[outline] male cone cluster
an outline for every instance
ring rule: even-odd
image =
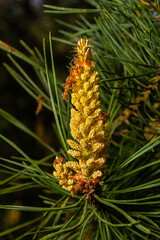
[[[94,71],[95,66],[95,62],[91,60],[92,54],[92,50],[88,40],[80,39],[77,44],[75,59],[74,64],[64,86],[65,88],[63,98],[68,98],[68,89],[72,89],[71,97],[71,101],[74,107],[71,110],[70,128],[73,139],[66,140],[71,148],[68,153],[75,158],[75,161],[71,161],[65,162],[64,158],[56,158],[54,162],[55,171],[53,173],[56,178],[59,179],[59,184],[73,194],[86,194],[94,192],[96,188],[100,185],[104,170],[107,166],[106,161],[108,157],[107,151],[109,143],[108,138],[108,115],[102,112],[100,108],[99,92],[98,91],[99,88],[98,81],[99,83],[98,72]]]

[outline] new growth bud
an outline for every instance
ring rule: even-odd
[[[103,170],[107,167],[106,163],[107,157],[108,159],[107,151],[109,143],[108,138],[108,119],[109,117],[107,113],[103,113],[100,107],[99,93],[98,90],[99,88],[98,81],[99,83],[98,72],[94,71],[96,62],[91,59],[92,55],[92,50],[88,40],[80,39],[77,44],[75,61],[70,73],[64,86],[65,88],[63,98],[68,97],[68,90],[72,88],[71,101],[74,107],[71,110],[71,115],[70,124],[71,134],[74,140],[69,139],[67,142],[71,148],[68,153],[78,161],[69,161],[66,163],[61,162],[54,165],[55,167],[54,176],[58,178],[60,184],[64,188],[68,190],[73,194],[86,194],[94,192],[97,186],[101,185],[101,179],[103,176]]]

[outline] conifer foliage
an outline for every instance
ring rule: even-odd
[[[35,218],[0,233],[0,237],[10,237],[10,239],[37,239],[46,240],[67,239],[86,240],[90,239],[113,240],[132,240],[147,239],[156,240],[160,239],[160,152],[159,148],[160,140],[160,7],[159,1],[119,0],[110,1],[104,0],[92,0],[88,1],[91,5],[90,9],[74,9],[50,5],[44,5],[45,13],[54,14],[80,14],[79,20],[72,24],[58,20],[59,25],[63,29],[61,38],[53,37],[49,32],[49,47],[43,39],[43,56],[37,48],[32,49],[21,40],[22,45],[28,50],[28,56],[0,40],[0,48],[7,52],[12,64],[4,63],[5,67],[13,77],[34,99],[39,101],[39,108],[44,107],[53,113],[55,123],[53,130],[61,146],[58,152],[41,139],[20,121],[4,110],[0,108],[0,115],[5,119],[39,142],[50,151],[50,155],[37,161],[33,159],[8,138],[0,134],[1,139],[14,148],[21,154],[22,158],[8,159],[0,157],[1,169],[8,174],[6,179],[1,182],[0,194],[11,194],[17,191],[39,188],[41,192],[39,206],[0,205],[0,209],[5,209],[38,213]],[[70,67],[70,72],[66,82],[57,79],[54,64],[52,44],[55,40],[71,46],[71,51],[76,48],[76,53],[74,61]],[[37,85],[27,72],[21,66],[21,61],[25,61],[34,69],[41,84]],[[50,55],[46,55],[46,48],[50,50]],[[92,20],[88,20],[89,13],[93,16]],[[49,166],[48,170],[44,172],[45,166]]]

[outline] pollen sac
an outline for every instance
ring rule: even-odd
[[[59,184],[65,189],[69,191],[73,194],[89,195],[96,191],[96,189],[102,185],[103,170],[107,167],[106,161],[109,156],[107,152],[109,144],[108,137],[108,129],[109,123],[108,118],[108,114],[103,112],[100,108],[99,92],[98,91],[99,87],[98,83],[99,81],[98,72],[94,70],[96,62],[92,60],[93,55],[92,46],[90,45],[88,40],[80,39],[77,43],[76,53],[73,67],[71,67],[71,71],[64,86],[65,90],[63,96],[68,97],[68,90],[71,89],[71,102],[73,106],[71,110],[70,127],[72,139],[67,140],[68,145],[72,148],[68,152],[74,159],[74,161],[62,162],[58,162],[55,166],[54,176],[59,179]]]

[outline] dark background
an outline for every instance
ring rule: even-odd
[[[48,34],[51,29],[52,35],[57,37],[59,36],[63,37],[59,34],[59,27],[55,20],[57,18],[62,19],[73,24],[78,15],[73,14],[69,15],[53,15],[42,12],[44,11],[43,4],[52,4],[60,6],[82,8],[90,5],[78,0],[56,0],[51,1],[41,0],[0,0],[0,39],[8,44],[21,51],[27,53],[25,49],[21,45],[19,41],[20,39],[24,40],[32,49],[36,45],[43,55],[42,42],[44,36],[48,41]],[[35,113],[37,106],[37,102],[23,90],[9,74],[3,66],[3,62],[11,63],[6,57],[6,53],[1,50],[0,51],[0,107],[14,116],[25,124],[48,143],[52,145],[56,148],[58,148],[52,132],[51,125],[52,116],[44,109],[37,117]],[[46,155],[46,151],[35,141],[0,117],[0,128],[2,133],[13,141],[33,158],[40,158]],[[69,54],[70,56],[71,47],[66,45],[55,42],[54,45],[54,53],[56,73],[58,78],[64,83],[68,73],[66,66],[70,60]],[[16,152],[5,143],[1,149],[1,154],[8,156],[8,150],[14,153]],[[30,70],[27,65],[22,62],[21,65],[24,67],[27,74]],[[29,75],[34,79],[35,75],[31,72]]]
[[[52,0],[47,1],[39,0],[0,0],[0,40],[25,53],[27,52],[21,45],[19,41],[21,39],[25,41],[32,49],[35,45],[43,54],[42,42],[44,36],[47,40],[49,31],[52,31],[52,35],[62,37],[59,32],[59,26],[55,23],[55,18],[59,18],[71,23],[73,23],[79,16],[74,14],[68,15],[52,15],[44,13],[42,4],[52,4],[60,6],[81,8],[85,7],[89,8],[89,4],[85,3],[80,0]],[[37,117],[35,113],[37,106],[37,102],[22,89],[18,84],[10,75],[3,66],[3,62],[6,62],[12,65],[8,59],[5,52],[0,49],[0,107],[17,118],[27,126],[40,137],[49,144],[58,150],[58,148],[52,127],[53,115],[44,108]],[[27,154],[34,159],[39,159],[44,157],[50,153],[33,139],[18,129],[1,117],[0,118],[0,132],[15,143]],[[54,45],[54,53],[56,73],[58,78],[64,83],[68,73],[66,65],[69,63],[71,56],[71,47],[66,45],[55,42]],[[38,192],[34,191],[21,192],[17,192],[13,194],[7,194],[0,196],[0,204],[14,204],[19,205],[38,206],[42,204],[38,199]],[[0,232],[22,223],[32,218],[31,212],[29,214],[11,211],[6,211],[2,210],[0,213]],[[0,156],[8,159],[12,156],[20,156],[17,152],[1,139],[0,142]],[[24,68],[26,72],[30,71],[27,65],[19,61]],[[14,239],[11,235],[0,238],[5,240]],[[36,77],[33,72],[29,72],[29,76],[33,79]],[[0,174],[0,181],[6,178],[5,174]],[[51,161],[51,172],[53,171]],[[34,218],[36,214],[33,217]]]

